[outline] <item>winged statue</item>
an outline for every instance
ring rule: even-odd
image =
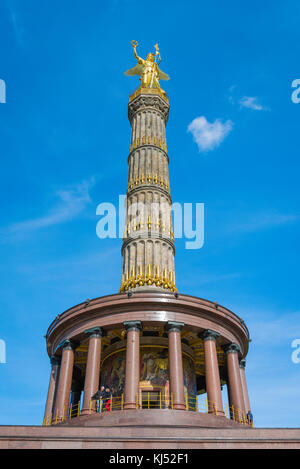
[[[160,65],[161,59],[157,43],[155,46],[156,51],[154,55],[154,53],[148,53],[146,59],[143,59],[137,55],[136,48],[138,44],[137,41],[130,41],[133,48],[134,54],[138,62],[134,67],[126,71],[124,75],[131,76],[137,75],[140,76],[141,88],[154,88],[158,89],[165,95],[166,95],[165,91],[160,87],[159,80],[168,80],[171,78],[158,67],[159,63]]]

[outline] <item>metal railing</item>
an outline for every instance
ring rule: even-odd
[[[161,392],[147,391],[144,390],[136,395],[136,409],[173,409],[173,396],[171,392],[167,397]],[[85,415],[91,415],[97,413],[103,413],[124,410],[124,393],[120,396],[111,396],[105,399],[93,400],[91,398],[89,409],[85,411]],[[205,413],[220,415],[218,411],[216,402],[212,402],[198,396],[185,394],[185,411]],[[78,403],[70,405],[66,413],[64,408],[61,414],[57,411],[53,414],[51,414],[44,419],[43,426],[47,426],[57,424],[74,418],[82,415],[81,400]],[[248,426],[253,427],[253,420],[246,415],[245,412],[233,406],[227,406],[225,403],[225,417]]]

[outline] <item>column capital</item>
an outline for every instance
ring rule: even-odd
[[[223,349],[226,354],[233,353],[239,353],[241,351],[239,345],[235,343],[231,343],[223,346]]]
[[[90,339],[91,338],[94,337],[101,338],[105,336],[106,336],[106,331],[102,328],[99,326],[95,326],[95,327],[85,330],[84,333],[88,335]]]
[[[216,341],[216,339],[221,335],[218,332],[208,329],[199,334],[199,337],[203,339],[203,341],[210,340]]]
[[[80,343],[81,342],[69,339],[65,339],[59,346],[60,347],[64,350],[72,350],[74,351],[78,346],[79,348]]]
[[[50,362],[51,366],[60,365],[61,361],[61,357],[54,354],[50,356]]]
[[[165,123],[167,122],[169,113],[169,105],[165,98],[160,95],[158,90],[154,90],[156,94],[148,94],[149,89],[139,89],[136,96],[131,96],[128,106],[128,116],[131,123],[133,117],[137,112],[146,107],[151,108],[151,110],[156,111],[161,113],[164,119]]]
[[[137,320],[135,321],[126,321],[122,324],[125,326],[127,332],[132,331],[138,331],[138,332],[142,330],[142,325],[141,321]]]
[[[181,332],[182,327],[184,327],[184,323],[180,322],[172,321],[168,321],[165,327],[165,329],[167,333],[172,332]]]
[[[246,365],[246,360],[245,359],[241,359],[239,362],[239,364],[240,368],[245,369]]]

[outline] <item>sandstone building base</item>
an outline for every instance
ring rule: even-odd
[[[114,416],[107,414],[97,415],[93,417],[80,417],[69,425],[60,424],[46,427],[36,426],[0,426],[0,449],[110,449],[114,450],[131,449],[281,449],[300,449],[300,429],[268,428],[250,428],[224,418],[206,414],[199,415],[180,411],[155,411],[140,410],[132,411],[114,412]]]

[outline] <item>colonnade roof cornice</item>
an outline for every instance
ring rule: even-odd
[[[133,292],[129,297],[127,293],[121,294],[109,295],[91,300],[88,304],[84,302],[69,309],[60,315],[59,319],[54,320],[49,327],[47,333],[47,348],[49,356],[61,345],[62,341],[71,337],[83,336],[85,330],[95,326],[95,322],[107,330],[113,327],[121,327],[127,316],[132,317],[137,320],[151,324],[158,324],[165,323],[171,320],[178,321],[184,321],[185,327],[191,330],[204,329],[215,329],[228,343],[237,342],[241,347],[241,353],[243,357],[247,354],[249,342],[249,332],[238,316],[226,308],[219,305],[217,309],[213,302],[199,298],[187,295],[158,292]]]

